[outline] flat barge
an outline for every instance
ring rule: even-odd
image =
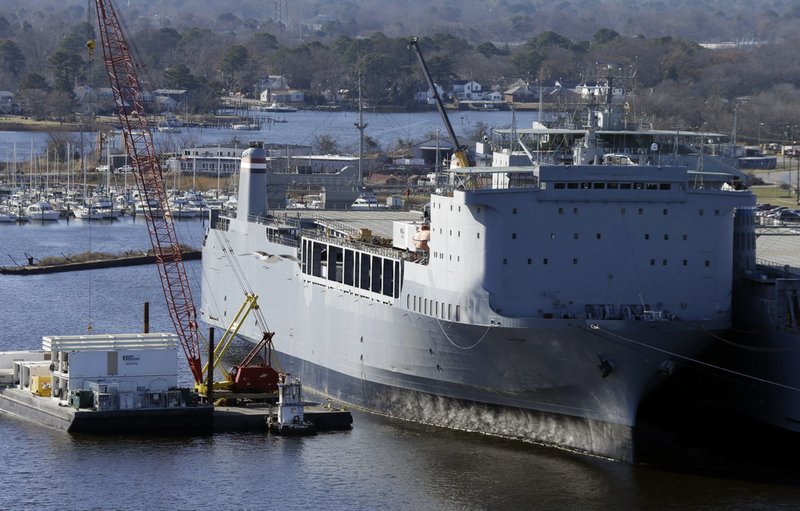
[[[21,266],[0,266],[0,274],[19,275],[31,275],[83,270],[108,268],[149,264],[155,264],[157,259],[155,255],[124,255],[106,259],[76,262],[70,262],[66,261],[62,263],[45,265],[41,264],[32,264]],[[201,251],[197,250],[187,250],[182,253],[182,260],[197,260],[201,259]]]
[[[41,350],[0,352],[0,411],[49,427],[73,433],[112,434],[209,434],[215,432],[250,431],[266,432],[269,425],[280,418],[281,404],[254,404],[250,406],[217,406],[201,403],[194,389],[177,387],[177,335],[163,333],[65,336],[44,336]],[[304,402],[306,419],[318,431],[351,429],[352,420],[351,412]]]

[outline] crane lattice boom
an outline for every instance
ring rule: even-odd
[[[151,241],[168,309],[196,383],[202,382],[199,335],[195,309],[186,271],[183,264],[181,250],[170,213],[160,165],[156,154],[151,131],[149,127],[142,101],[142,90],[137,74],[137,63],[133,61],[129,48],[110,0],[95,0],[105,65],[115,99],[117,116],[122,126],[126,150],[131,159]]]

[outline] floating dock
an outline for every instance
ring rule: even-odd
[[[47,397],[33,395],[30,391],[12,387],[0,388],[0,410],[45,426],[74,433],[115,434],[147,434],[208,433],[213,431],[213,407],[204,405],[165,407],[122,410],[107,410],[79,409],[69,405],[60,405],[54,400]]]
[[[73,271],[95,269],[151,264],[156,263],[157,259],[155,255],[121,255],[121,256],[105,259],[89,261],[75,262],[70,262],[66,261],[62,263],[49,265],[38,264],[34,264],[22,266],[0,266],[0,274],[21,275],[27,275],[44,274]],[[182,260],[186,261],[193,260],[200,260],[202,253],[198,250],[188,250],[182,252]]]

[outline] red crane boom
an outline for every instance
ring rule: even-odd
[[[126,151],[131,159],[139,193],[144,205],[144,212],[168,309],[196,384],[203,381],[198,327],[195,307],[168,203],[160,164],[158,159],[142,101],[142,90],[137,74],[138,63],[134,62],[114,9],[110,0],[95,0],[105,65],[115,100],[117,116],[122,126]],[[90,52],[94,44],[90,41]]]

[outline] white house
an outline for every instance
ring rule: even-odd
[[[481,84],[473,80],[465,81],[459,81],[461,80],[453,82],[453,95],[460,100],[482,100],[486,99],[484,93],[483,93]]]
[[[260,94],[260,101],[268,103],[274,102],[281,103],[302,103],[305,101],[304,94],[302,91],[294,89],[281,89],[273,90],[267,89]]]
[[[434,105],[435,101],[432,89],[428,88],[427,90],[421,90],[415,93],[415,100],[419,102],[423,102],[429,105]],[[439,96],[444,99],[445,93],[442,87],[435,83],[436,90]]]
[[[281,75],[269,75],[265,78],[261,78],[257,84],[256,83],[257,90],[274,89],[285,89],[289,88],[289,84],[285,77]]]

